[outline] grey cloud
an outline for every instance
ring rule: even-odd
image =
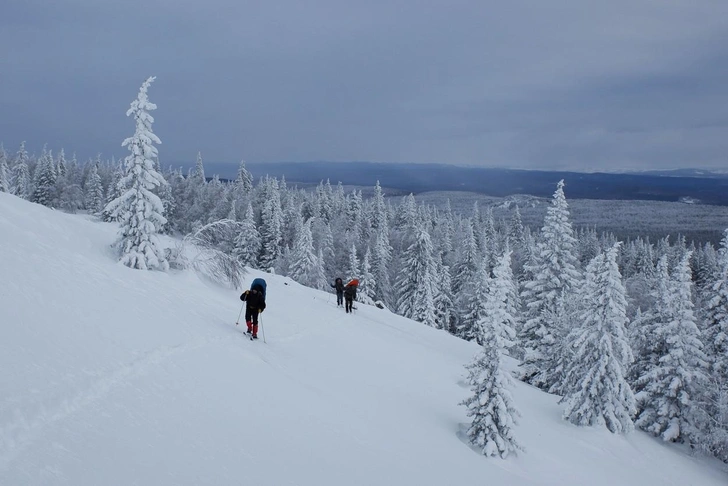
[[[285,0],[272,2],[133,0],[127,2],[8,0],[0,9],[0,138],[10,150],[23,139],[39,150],[43,143],[88,157],[98,153],[125,155],[119,145],[133,127],[123,115],[145,76],[157,75],[149,96],[157,105],[155,130],[162,140],[159,157],[168,162],[191,161],[199,149],[209,161],[352,160],[435,162],[549,168],[716,166],[724,164],[728,148],[728,57],[723,53],[728,37],[728,2],[704,0],[686,2],[541,0],[426,2],[411,0],[358,2]]]

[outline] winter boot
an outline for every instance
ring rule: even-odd
[[[248,334],[252,334],[253,332],[252,322],[250,321],[246,321],[247,327],[247,332]]]
[[[253,326],[252,324],[252,338],[254,339],[258,339],[257,336],[258,328],[258,324],[254,324]]]

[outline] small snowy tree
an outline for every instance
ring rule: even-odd
[[[510,454],[522,449],[514,437],[513,429],[520,414],[515,407],[509,390],[513,385],[510,375],[504,369],[503,358],[507,353],[507,348],[512,346],[515,333],[512,325],[515,321],[508,297],[512,283],[512,277],[510,269],[510,252],[506,252],[497,264],[495,271],[496,276],[488,286],[490,290],[487,299],[487,313],[479,320],[478,327],[482,334],[482,350],[468,367],[469,373],[468,380],[474,395],[460,403],[468,408],[467,416],[474,418],[467,432],[471,443],[479,448],[484,455],[506,457]]]
[[[156,236],[166,221],[163,215],[164,210],[162,202],[158,196],[152,192],[157,187],[166,183],[163,177],[154,169],[157,150],[153,143],[160,144],[160,140],[152,131],[152,124],[154,120],[149,111],[156,109],[156,105],[148,101],[147,90],[155,78],[151,76],[142,84],[137,99],[132,102],[126,116],[134,116],[136,127],[134,135],[123,142],[122,146],[128,147],[130,153],[125,160],[125,174],[119,183],[127,190],[107,205],[104,211],[120,222],[121,227],[117,244],[121,256],[120,261],[127,266],[138,269],[168,269],[168,263]]]
[[[568,339],[575,351],[566,372],[567,394],[561,401],[566,402],[564,418],[577,425],[605,425],[612,432],[627,432],[633,429],[632,416],[636,411],[633,393],[626,379],[627,368],[633,359],[625,329],[628,320],[626,313],[627,304],[626,293],[616,261],[619,248],[619,242],[604,253],[597,254],[587,267],[584,288],[580,295],[583,299],[580,326],[572,331]]]

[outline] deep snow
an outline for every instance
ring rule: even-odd
[[[235,324],[240,309],[239,292],[210,285],[191,272],[148,272],[129,269],[116,262],[108,245],[115,239],[116,226],[52,210],[0,193],[0,485],[234,485],[438,485],[461,484],[532,485],[728,485],[728,476],[716,461],[691,456],[680,446],[665,444],[639,431],[623,437],[602,429],[579,428],[562,420],[558,398],[518,382],[513,395],[523,416],[515,434],[527,452],[506,460],[482,457],[461,439],[467,417],[459,402],[468,395],[463,367],[477,351],[477,346],[380,309],[360,304],[354,315],[345,314],[332,295],[302,287],[284,277],[250,272],[248,280],[261,275],[268,281],[268,309],[261,315],[267,343],[249,341]]]

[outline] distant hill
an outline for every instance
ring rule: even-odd
[[[251,163],[247,165],[256,180],[266,174],[278,177],[285,176],[288,183],[314,184],[329,179],[333,185],[339,182],[346,185],[373,186],[378,179],[381,185],[408,193],[418,193],[434,191],[469,191],[499,197],[515,194],[528,194],[541,197],[550,197],[553,193],[556,182],[562,178],[566,181],[570,199],[682,201],[728,206],[728,174],[688,169],[681,170],[623,173],[578,172],[466,167],[432,164],[413,164],[358,162],[308,162],[298,163],[282,162],[278,163]],[[217,174],[224,178],[234,178],[237,168],[235,164],[207,163],[206,170],[209,175]]]

